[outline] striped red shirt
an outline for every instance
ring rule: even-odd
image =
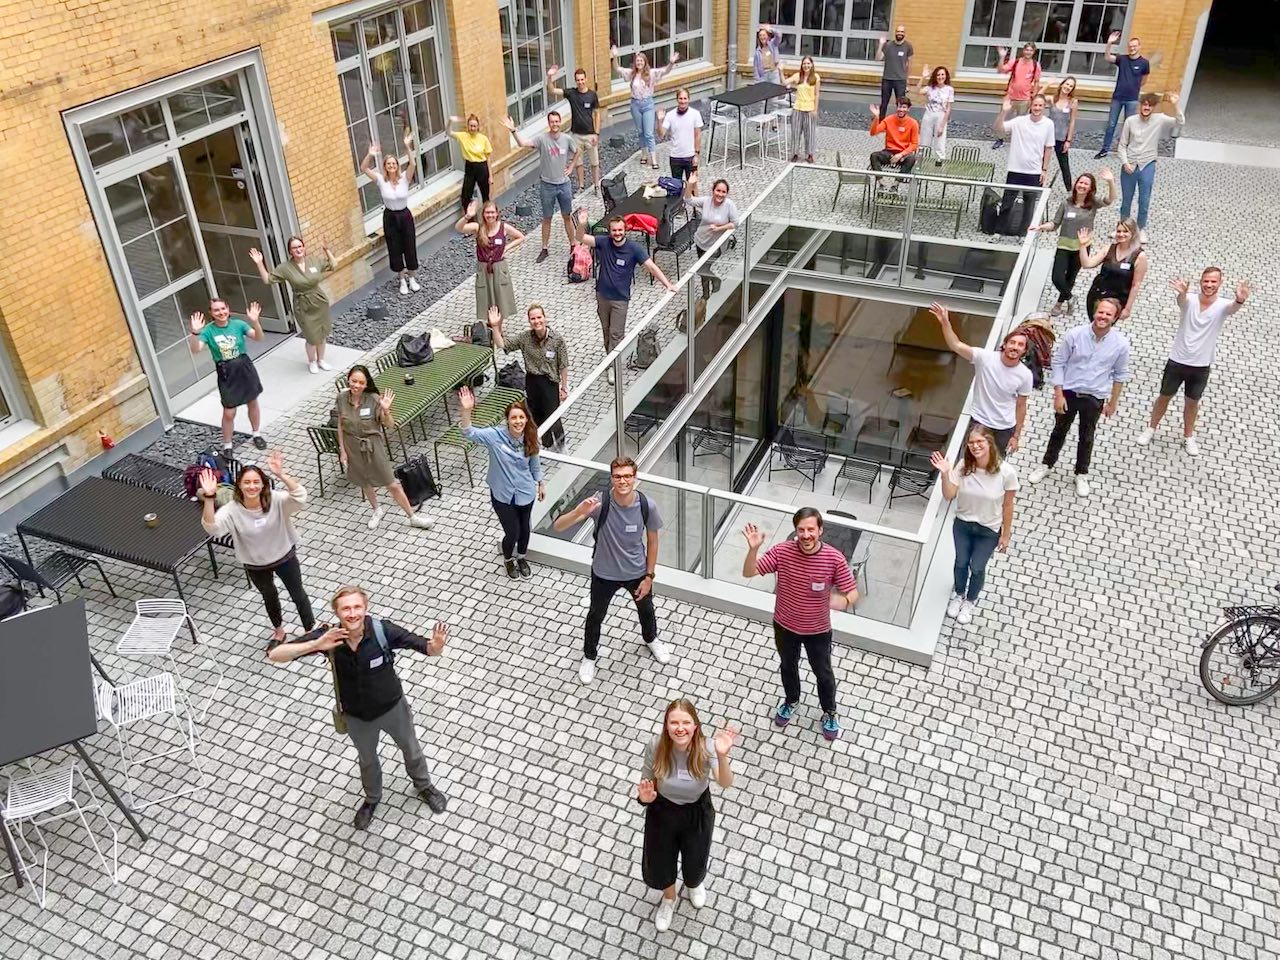
[[[833,590],[846,594],[855,589],[857,584],[846,559],[835,547],[824,543],[815,554],[805,554],[795,540],[789,540],[775,545],[758,558],[757,571],[761,574],[777,573],[774,619],[782,626],[797,634],[820,634],[831,630],[830,595]]]

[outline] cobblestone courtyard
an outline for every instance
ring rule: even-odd
[[[333,397],[322,389],[271,436],[314,499],[301,518],[305,583],[319,606],[338,584],[358,579],[374,591],[374,611],[416,628],[445,618],[453,632],[443,660],[401,655],[398,664],[435,779],[451,806],[436,818],[412,793],[392,744],[382,743],[387,793],[367,834],[349,824],[360,798],[354,751],[330,726],[331,685],[322,663],[271,666],[262,655],[268,630],[258,597],[231,561],[217,581],[198,560],[184,574],[193,611],[229,677],[199,731],[210,777],[207,790],[147,814],[145,845],[109,810],[121,838],[121,882],[109,886],[78,829],[55,832],[47,911],[7,880],[0,898],[0,956],[80,958],[664,958],[1249,958],[1280,956],[1280,799],[1275,728],[1280,702],[1232,711],[1211,700],[1197,681],[1198,645],[1226,603],[1258,602],[1280,578],[1280,390],[1278,386],[1280,171],[1216,166],[1161,158],[1152,215],[1151,270],[1128,328],[1134,347],[1133,377],[1115,419],[1099,428],[1092,498],[1077,500],[1064,470],[1020,492],[1010,554],[994,563],[980,614],[969,628],[950,626],[929,671],[846,649],[836,655],[845,739],[824,743],[808,672],[800,721],[779,732],[769,719],[779,691],[771,633],[763,626],[658,596],[660,623],[675,657],[664,669],[644,652],[630,611],[614,605],[595,684],[576,681],[587,581],[549,568],[518,584],[500,574],[486,489],[468,489],[460,461],[445,461],[446,499],[432,503],[433,531],[410,530],[395,516],[371,533],[356,492],[338,481],[321,500],[305,426],[323,422]],[[642,813],[633,798],[643,743],[657,730],[664,702],[680,694],[696,699],[706,725],[743,724],[733,790],[714,793],[718,816],[707,906],[697,913],[682,899],[670,932],[654,934],[652,895],[638,877]],[[1249,305],[1228,323],[1200,422],[1201,457],[1189,459],[1176,444],[1179,401],[1150,449],[1136,447],[1178,319],[1168,279],[1195,276],[1210,262],[1254,284]],[[591,288],[563,285],[564,236],[555,225],[552,260],[535,267],[536,240],[517,253],[513,274],[521,304],[540,299],[570,344],[579,378],[600,354]],[[114,674],[140,671],[110,653],[138,598],[166,593],[163,578],[107,562],[121,599],[87,589],[93,647]],[[1012,460],[1024,478],[1043,450],[1052,417],[1048,394],[1034,396],[1025,450]],[[425,318],[450,333],[473,317],[470,275]],[[823,157],[870,149],[862,131],[823,129]],[[727,173],[743,206],[782,168]],[[116,755],[106,735],[85,744],[114,777]],[[633,323],[661,291],[638,279]],[[1086,151],[1075,152],[1076,169],[1094,169]],[[1099,216],[1100,233],[1115,222],[1113,207]]]

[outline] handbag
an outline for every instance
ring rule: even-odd
[[[434,352],[430,342],[431,338],[430,332],[416,335],[408,334],[402,335],[397,344],[395,352],[398,366],[403,367],[416,366],[430,362],[433,358]]]

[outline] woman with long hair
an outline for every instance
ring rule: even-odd
[[[696,708],[687,698],[670,701],[665,710],[662,730],[646,747],[636,798],[646,808],[642,858],[642,875],[647,887],[663,891],[655,917],[655,927],[660,933],[670,927],[676,904],[677,865],[683,877],[685,889],[693,908],[700,908],[707,902],[705,881],[712,842],[715,814],[708,785],[713,777],[722,789],[730,787],[734,781],[729,760],[730,751],[740,738],[739,730],[730,724],[709,739],[704,733]]]
[[[957,502],[952,532],[955,548],[953,593],[945,614],[963,624],[971,623],[985,580],[986,569],[993,551],[1005,552],[1010,539],[1014,509],[1014,499],[1019,486],[1016,470],[1002,458],[991,431],[985,426],[974,426],[968,433],[961,463],[958,467],[950,464],[942,453],[935,451],[930,458],[932,466],[939,471],[944,499]]]
[[[470,425],[475,399],[470,389],[464,386],[459,392],[461,433],[468,439],[486,447],[489,454],[488,478],[491,494],[491,505],[503,528],[502,555],[507,575],[513,579],[532,577],[532,571],[526,557],[531,530],[531,515],[534,499],[541,501],[545,496],[545,483],[540,461],[539,430],[524,402],[520,400],[507,404],[504,425],[480,428]]]
[[[922,70],[918,92],[926,98],[925,112],[920,125],[920,143],[921,147],[932,145],[935,165],[941,165],[947,158],[947,129],[951,110],[955,99],[949,68],[940,65],[930,72],[927,63]]]
[[[654,102],[654,93],[659,82],[673,68],[680,58],[679,53],[673,53],[665,67],[651,67],[645,54],[637,52],[633,57],[631,68],[623,68],[618,61],[618,51],[616,46],[610,46],[611,61],[617,73],[629,84],[631,115],[641,142],[641,163],[657,168],[656,147],[656,110]]]
[[[780,34],[768,23],[759,25],[756,35],[756,40],[752,55],[753,77],[756,82],[764,81],[782,83],[782,68],[780,56]]]
[[[273,642],[280,643],[285,636],[281,603],[273,578],[278,577],[285,585],[296,608],[304,631],[311,631],[315,621],[310,602],[302,583],[300,564],[296,555],[297,536],[292,517],[306,505],[306,489],[285,471],[280,451],[271,451],[267,457],[268,468],[282,481],[285,489],[273,491],[267,475],[260,467],[251,464],[242,467],[236,479],[233,501],[215,509],[218,481],[215,471],[208,469],[201,471],[199,493],[202,502],[202,527],[212,538],[230,535],[236,556],[243,566],[249,579],[261,594],[273,629]]]
[[[796,90],[791,117],[793,154],[790,161],[797,162],[803,141],[807,163],[814,163],[820,78],[816,73],[812,56],[805,56],[801,61],[798,72],[786,81],[787,86]]]
[[[1096,253],[1091,251],[1092,229],[1079,230],[1080,251],[1079,257],[1082,268],[1100,267],[1087,293],[1088,318],[1092,319],[1097,302],[1108,297],[1115,299],[1123,306],[1116,321],[1127,319],[1130,315],[1149,266],[1149,259],[1141,243],[1138,224],[1133,218],[1124,218],[1117,223],[1113,241],[1104,252]]]
[[[494,149],[487,136],[481,132],[481,120],[473,112],[465,117],[465,130],[450,130],[450,135],[457,140],[464,160],[464,177],[460,199],[462,209],[466,210],[474,198],[474,191],[478,185],[483,203],[490,200],[490,177],[489,158]],[[464,122],[460,116],[449,116],[450,125]]]
[[[377,184],[383,204],[383,223],[384,239],[392,272],[400,275],[399,291],[403,297],[422,289],[415,276],[419,266],[416,245],[416,227],[408,201],[415,170],[415,151],[411,132],[406,131],[403,140],[408,156],[405,168],[401,168],[397,157],[387,154],[379,167],[374,160],[382,152],[378,141],[371,142],[361,168],[364,173]]]
[[[1092,174],[1085,173],[1076,178],[1068,196],[1061,201],[1053,218],[1032,229],[1041,232],[1057,229],[1059,234],[1052,273],[1052,281],[1058,292],[1058,300],[1050,312],[1054,317],[1070,312],[1074,285],[1081,266],[1079,231],[1093,229],[1097,210],[1112,203],[1115,197],[1114,176],[1108,168],[1103,168],[1100,176],[1106,187],[1106,195],[1100,197],[1097,193],[1097,181]]]
[[[477,268],[475,283],[477,322],[487,322],[490,307],[497,306],[504,319],[515,315],[517,308],[508,264],[504,256],[517,248],[525,239],[525,235],[511,224],[502,221],[497,203],[486,199],[480,212],[480,221],[476,221],[477,204],[473,199],[454,226],[462,234],[475,235]]]
[[[333,257],[327,245],[322,241],[323,257],[307,257],[305,240],[298,236],[290,236],[286,243],[288,261],[270,270],[266,267],[263,254],[256,248],[249,249],[249,257],[254,263],[263,282],[288,284],[292,292],[293,314],[303,338],[310,373],[315,374],[333,369],[324,359],[327,336],[331,334],[333,325],[330,310],[330,301],[321,287],[324,277],[335,269]]]
[[[1050,106],[1050,117],[1054,125],[1055,142],[1054,149],[1062,175],[1064,187],[1073,182],[1070,169],[1069,152],[1073,140],[1079,102],[1076,92],[1077,82],[1075,76],[1066,76],[1058,85]]]
[[[377,528],[386,511],[378,502],[378,488],[385,488],[407,516],[410,527],[429,529],[433,522],[424,515],[415,512],[401,484],[395,477],[388,453],[384,430],[395,426],[391,407],[395,397],[393,391],[380,392],[372,374],[364,364],[356,364],[346,374],[346,388],[339,390],[336,403],[338,444],[341,466],[349,482],[361,488],[372,512],[367,524],[370,530]]]

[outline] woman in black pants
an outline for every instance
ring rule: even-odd
[[[676,882],[678,861],[692,907],[701,908],[706,902],[705,882],[714,826],[714,812],[708,787],[712,776],[723,789],[734,784],[728,755],[741,734],[731,725],[716,733],[709,746],[693,703],[683,697],[667,704],[662,732],[651,740],[646,748],[637,800],[646,808],[641,872],[646,886],[663,891],[654,922],[659,933],[670,927],[676,904]]]
[[[1088,290],[1086,300],[1088,318],[1092,319],[1097,302],[1109,297],[1115,299],[1123,306],[1116,321],[1128,319],[1135,304],[1149,265],[1148,257],[1140,242],[1138,225],[1131,217],[1119,221],[1115,227],[1114,242],[1100,252],[1094,252],[1091,246],[1092,230],[1079,231],[1080,250],[1079,255],[1082,268],[1100,268]]]
[[[1098,196],[1098,183],[1092,174],[1082,173],[1074,182],[1069,196],[1061,201],[1053,218],[1037,226],[1034,230],[1044,232],[1058,229],[1059,235],[1052,273],[1052,281],[1058,292],[1058,299],[1051,311],[1051,316],[1059,316],[1070,311],[1075,282],[1081,266],[1079,253],[1081,245],[1079,237],[1081,231],[1092,231],[1098,209],[1110,204],[1115,196],[1114,176],[1108,168],[1103,168],[1100,176],[1106,187],[1105,196]]]
[[[494,150],[487,136],[480,132],[480,118],[473,113],[467,116],[465,123],[466,131],[450,130],[451,136],[458,140],[464,163],[464,177],[461,194],[461,207],[465,211],[474,199],[474,191],[478,185],[483,203],[490,200],[490,177],[489,158]],[[450,116],[450,124],[463,122],[461,117]]]
[[[362,170],[378,187],[383,204],[383,232],[391,270],[400,275],[400,293],[404,296],[422,289],[416,278],[418,267],[415,221],[409,207],[409,196],[415,173],[415,150],[411,133],[406,131],[403,142],[408,155],[406,165],[401,168],[397,157],[389,155],[382,159],[381,169],[374,165],[381,148],[377,141],[370,144]]]
[[[296,554],[297,535],[291,518],[306,505],[307,495],[304,487],[284,471],[282,455],[273,450],[267,457],[268,466],[284,485],[285,491],[273,491],[266,475],[260,467],[253,465],[244,466],[237,475],[233,501],[215,509],[218,481],[216,473],[208,468],[201,473],[202,525],[207,534],[216,537],[230,535],[237,559],[242,563],[250,580],[262,595],[273,630],[273,642],[280,643],[285,636],[280,598],[274,583],[275,576],[284,583],[295,605],[304,631],[311,631],[315,622],[310,602],[302,583],[300,567]]]

